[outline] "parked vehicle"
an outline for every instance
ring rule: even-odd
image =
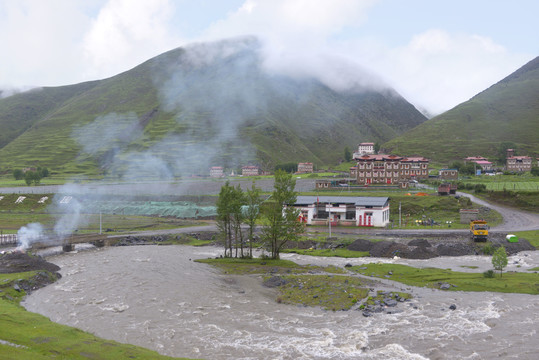
[[[470,233],[471,237],[475,242],[482,241],[486,241],[488,238],[488,233],[489,227],[486,220],[473,220],[471,221],[470,222]]]
[[[438,194],[440,195],[444,195],[455,194],[457,189],[457,184],[449,183],[442,183],[438,188]]]

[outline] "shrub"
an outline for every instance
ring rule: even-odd
[[[488,270],[484,272],[483,271],[483,276],[486,278],[494,278],[494,271],[492,270]]]
[[[491,245],[493,244],[487,244],[483,246],[482,250],[483,254],[487,255],[491,255],[495,252],[495,248]]]

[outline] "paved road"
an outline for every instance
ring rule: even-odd
[[[464,193],[457,192],[457,195],[469,197],[472,201],[482,206],[488,207],[499,212],[505,221],[500,225],[492,228],[493,231],[505,232],[516,231],[539,230],[539,214],[523,211],[489,203],[472,195]]]

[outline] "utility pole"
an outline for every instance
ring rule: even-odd
[[[331,210],[329,210],[329,218],[328,216],[329,224],[329,235],[330,239],[332,237],[331,230]]]
[[[401,226],[402,221],[401,210],[401,202],[399,202],[399,229]]]

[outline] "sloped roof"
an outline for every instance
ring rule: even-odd
[[[331,203],[348,204],[352,204],[356,206],[373,206],[380,207],[385,206],[389,199],[388,197],[361,197],[339,196],[298,196],[295,205],[307,205],[317,203]]]

